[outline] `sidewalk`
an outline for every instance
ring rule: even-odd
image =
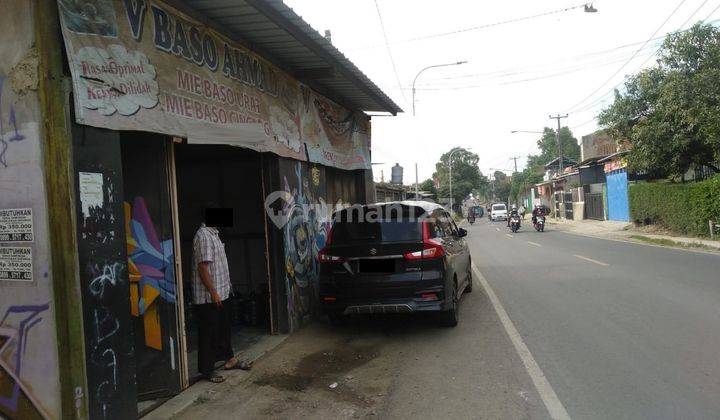
[[[720,251],[720,241],[716,241],[705,239],[653,233],[648,233],[641,229],[635,228],[632,223],[625,222],[588,220],[578,221],[563,219],[559,219],[547,218],[547,223],[557,230],[565,231],[571,233],[610,239],[623,240],[642,243],[649,243],[665,246],[687,248],[700,248],[711,251]]]
[[[252,371],[235,370],[219,372],[227,379],[223,382],[218,384],[202,380],[195,383],[185,390],[167,401],[143,417],[143,420],[167,419],[175,417],[196,403],[209,401],[228,389],[237,386],[244,381],[251,377]],[[260,341],[241,353],[240,358],[254,363],[284,342],[290,336],[286,335],[267,335],[260,339]]]
[[[240,419],[273,418],[293,419],[308,418],[316,419],[365,418],[376,416],[391,388],[393,377],[388,374],[398,363],[398,353],[386,349],[387,335],[377,329],[377,323],[353,323],[346,327],[332,327],[322,322],[314,322],[289,336],[283,343],[257,362],[249,372],[239,372],[224,382],[186,400],[182,408],[164,412],[157,410],[143,419],[172,418],[176,420],[235,418]],[[407,328],[404,323],[397,328]],[[200,386],[207,388],[206,381]]]

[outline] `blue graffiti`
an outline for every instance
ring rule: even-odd
[[[5,117],[2,106],[2,97],[4,85],[6,78],[5,76],[0,76],[0,163],[3,167],[7,167],[7,152],[9,148],[9,142],[16,142],[24,140],[25,138],[19,131],[17,125],[17,121],[14,106],[10,104],[8,119],[8,123],[13,127],[14,132],[6,139],[5,136],[5,128],[3,122]]]
[[[8,372],[13,378],[13,386],[9,397],[0,396],[0,404],[12,412],[16,412],[21,392],[19,381],[20,379],[24,355],[26,350],[28,334],[31,328],[38,324],[43,318],[39,315],[49,309],[49,303],[42,305],[29,305],[13,306],[7,309],[2,319],[0,319],[0,325],[5,324],[9,316],[13,314],[26,314],[20,323],[18,331],[14,362],[14,371]]]

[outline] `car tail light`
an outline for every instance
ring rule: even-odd
[[[420,295],[420,299],[425,301],[429,301],[438,300],[438,297],[436,293],[423,293]]]
[[[324,298],[323,296],[323,301],[329,302],[333,302],[337,300],[338,299],[334,296],[325,296]]]
[[[444,248],[440,242],[430,237],[430,226],[427,221],[423,221],[422,225],[423,241],[423,250],[412,252],[404,254],[404,258],[407,260],[431,259],[443,257],[445,254]]]
[[[332,241],[333,230],[333,226],[331,226],[328,230],[327,234],[326,235],[326,239],[325,243],[326,245],[330,245]]]
[[[318,254],[318,259],[320,263],[344,263],[345,259],[342,257],[328,254],[327,249],[323,247]]]

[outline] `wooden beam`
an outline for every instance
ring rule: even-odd
[[[36,46],[39,57],[39,93],[42,121],[41,135],[43,147],[48,213],[49,231],[57,340],[58,347],[62,418],[87,418],[87,389],[83,322],[77,251],[74,182],[72,159],[72,144],[70,130],[70,83],[63,71],[63,49],[57,2],[48,0],[34,0]]]

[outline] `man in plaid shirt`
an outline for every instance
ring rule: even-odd
[[[224,381],[223,377],[214,373],[215,363],[220,360],[225,360],[224,369],[245,369],[250,368],[248,364],[239,360],[234,354],[231,344],[231,331],[230,314],[228,307],[231,285],[227,259],[224,245],[221,241],[217,229],[203,224],[196,233],[193,243],[192,277],[193,301],[198,321],[198,363],[199,371],[207,380],[218,383]]]

